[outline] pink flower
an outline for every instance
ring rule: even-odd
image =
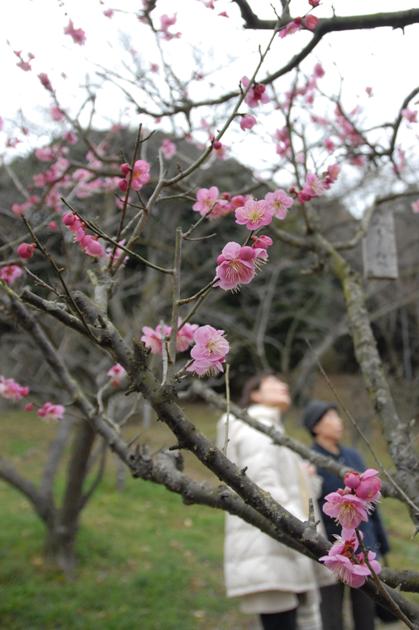
[[[50,111],[52,119],[57,122],[63,120],[64,118],[64,114],[61,109],[56,106],[53,106]]]
[[[226,150],[224,145],[219,141],[213,141],[212,144],[212,148],[214,151],[218,159],[224,159]]]
[[[31,402],[27,403],[26,403],[23,408],[24,408],[24,411],[29,412],[33,411],[34,407],[34,404]]]
[[[216,286],[218,286],[224,290],[236,289],[239,285],[250,283],[254,278],[256,271],[255,263],[258,256],[258,251],[248,246],[241,247],[237,242],[228,242],[217,259],[216,276],[218,281]]]
[[[38,76],[38,78],[45,89],[51,92],[53,92],[53,88],[49,78],[47,74],[45,73],[40,73]]]
[[[70,35],[75,43],[83,46],[86,40],[86,35],[83,29],[80,28],[78,29],[75,28],[73,23],[70,19],[68,25],[64,28],[64,33]]]
[[[380,496],[381,485],[381,481],[379,478],[379,473],[376,469],[369,468],[359,475],[359,483],[354,490],[357,497],[365,501],[374,502],[378,500]]]
[[[33,70],[30,63],[35,57],[32,53],[28,53],[27,59],[26,61],[24,60],[22,55],[22,51],[13,51],[16,56],[18,57],[19,61],[20,62],[15,65],[21,69],[26,72]]]
[[[330,153],[334,151],[335,147],[335,145],[333,141],[329,138],[326,138],[325,142],[324,140],[324,145],[325,147]]]
[[[346,473],[345,474],[343,478],[346,487],[351,488],[349,489],[354,490],[359,486],[360,482],[360,473],[356,471],[350,471]]]
[[[325,72],[323,67],[320,63],[316,63],[318,64],[315,64],[313,73],[316,78],[322,78],[325,74]]]
[[[319,19],[313,15],[309,14],[311,15],[307,15],[303,20],[303,26],[309,30],[313,31],[317,28],[319,21]]]
[[[303,25],[301,17],[297,17],[280,30],[278,34],[280,38],[283,38],[291,34],[293,34],[302,28]]]
[[[315,8],[320,5],[320,0],[308,0],[308,1],[311,6],[311,7]]]
[[[193,372],[200,376],[207,374],[222,372],[225,358],[229,351],[229,342],[225,339],[223,330],[218,330],[208,325],[198,327],[193,336],[195,344],[191,351],[192,363],[186,370]]]
[[[0,375],[0,396],[8,400],[19,401],[20,399],[29,395],[29,389],[27,386],[23,386],[17,383],[14,379],[10,378],[6,378]]]
[[[298,193],[298,198],[301,203],[305,203],[306,201],[310,201],[312,198],[317,197],[323,194],[326,189],[323,182],[316,175],[312,173],[308,173],[306,179],[303,189]]]
[[[106,253],[104,246],[94,237],[90,235],[85,234],[80,238],[79,243],[83,251],[88,255],[92,257],[98,258],[103,257]]]
[[[32,257],[34,253],[36,248],[36,244],[34,243],[25,243],[25,242],[20,244],[17,248],[17,252],[18,256],[24,260],[28,260]]]
[[[2,280],[9,285],[13,284],[15,280],[22,276],[23,272],[20,266],[16,265],[7,265],[0,268],[0,280]]]
[[[197,201],[192,207],[194,211],[199,212],[203,216],[209,214],[217,203],[219,199],[219,189],[215,186],[213,186],[208,189],[202,188],[197,191],[196,196]]]
[[[117,363],[116,363],[108,370],[107,375],[110,377],[112,386],[116,387],[120,385],[123,378],[126,374],[126,370],[125,369],[121,364]]]
[[[150,178],[150,164],[144,160],[137,160],[134,165],[131,183],[131,188],[136,191],[140,190],[143,186],[149,182]],[[127,190],[129,182],[131,168],[129,164],[125,163],[121,165],[120,170],[125,179],[119,181],[118,185],[121,191],[125,192]]]
[[[50,421],[58,421],[63,419],[65,409],[63,405],[59,404],[54,404],[48,401],[44,403],[42,407],[38,409],[37,414],[42,419],[47,422]]]
[[[337,163],[332,165],[328,166],[326,173],[324,173],[323,182],[322,182],[325,189],[329,189],[331,186],[337,179],[340,173],[340,167]]]
[[[401,110],[401,114],[408,122],[413,123],[417,122],[417,111],[412,110],[408,108],[406,108]]]
[[[257,122],[256,118],[251,115],[247,114],[243,116],[242,115],[240,122],[240,128],[243,130],[252,129],[253,127]]]
[[[176,350],[179,352],[184,352],[193,344],[194,340],[194,334],[198,328],[198,325],[194,324],[186,323],[178,331],[176,337]]]
[[[141,340],[144,344],[151,352],[153,354],[161,354],[162,352],[163,336],[165,339],[169,339],[171,332],[171,327],[164,324],[162,329],[161,325],[156,325],[156,329],[146,326],[142,327],[143,336],[142,334]]]
[[[338,539],[336,543],[331,547],[327,555],[319,558],[332,572],[336,574],[339,579],[353,588],[358,588],[363,585],[370,574],[370,571],[366,565],[352,562],[354,555],[354,546],[352,540],[346,541],[342,539]]]
[[[170,32],[168,29],[175,24],[177,19],[176,15],[170,16],[163,14],[160,18],[160,30],[163,34],[164,38],[168,41],[174,38],[178,38],[182,35],[180,32],[174,33]]]
[[[264,198],[267,206],[271,208],[274,216],[277,218],[282,220],[286,218],[288,209],[292,206],[294,202],[292,198],[285,193],[283,190],[278,190],[274,192],[267,193]]]
[[[381,567],[380,563],[376,560],[375,561],[376,555],[376,553],[368,550],[367,555],[368,562],[372,569],[377,575],[381,573]],[[367,566],[367,567],[369,571],[369,567],[366,565],[365,554],[366,553],[362,552],[358,554],[357,553],[356,557],[363,566]]]
[[[170,159],[175,155],[177,150],[175,145],[172,141],[168,139],[164,139],[161,146],[161,150],[165,158],[165,159],[169,160]]]
[[[419,199],[417,200],[411,204],[411,207],[414,213],[419,213]]]
[[[70,130],[64,134],[64,139],[68,144],[73,145],[77,143],[77,136],[74,132]]]
[[[235,210],[235,216],[236,222],[240,225],[245,225],[250,230],[256,230],[271,223],[274,213],[274,209],[263,200],[258,201],[251,198],[246,201],[246,203]]]
[[[323,506],[323,512],[337,521],[345,528],[352,529],[357,528],[362,521],[368,521],[368,514],[366,502],[360,498],[343,490],[330,493],[325,497],[325,502]]]
[[[251,107],[255,107],[261,104],[265,104],[269,102],[269,97],[266,93],[266,86],[262,84],[258,83],[254,83],[250,88],[245,98],[245,102]],[[246,91],[250,84],[249,78],[245,76],[241,78],[241,82]]]
[[[114,11],[110,8],[103,11],[103,14],[105,17],[112,18],[114,14]]]
[[[253,242],[252,247],[255,248],[261,248],[259,249],[267,250],[273,243],[272,239],[268,236],[266,235],[253,235],[252,238]]]

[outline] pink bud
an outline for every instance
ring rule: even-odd
[[[359,472],[351,471],[344,474],[344,480],[345,486],[346,486],[351,489],[354,490],[359,486],[360,482],[360,476]]]
[[[24,260],[26,260],[30,259],[33,255],[36,248],[36,244],[34,243],[25,243],[25,242],[20,244],[17,248],[17,252],[18,256]]]

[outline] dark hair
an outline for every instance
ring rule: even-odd
[[[273,371],[268,371],[260,372],[246,380],[242,389],[241,396],[239,402],[239,407],[245,408],[249,406],[252,401],[251,399],[251,395],[254,391],[258,390],[263,380],[268,377],[273,376],[280,378],[282,377]]]

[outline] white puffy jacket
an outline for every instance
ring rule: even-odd
[[[281,544],[236,516],[226,514],[224,566],[227,595],[231,597],[271,591],[284,591],[294,593],[301,593],[334,581],[329,572],[305,556]],[[270,438],[230,414],[229,420],[227,456],[241,468],[246,467],[246,475],[263,489],[269,492],[276,501],[300,520],[307,520],[308,512],[308,500],[311,495],[314,500],[312,481],[300,457],[288,448],[275,445]],[[278,429],[283,430],[278,409],[259,405],[251,405],[248,410],[248,414],[269,425],[274,424]],[[226,426],[226,414],[220,420],[217,427],[217,442],[220,447],[224,445]]]

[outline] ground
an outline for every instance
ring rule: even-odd
[[[42,526],[24,498],[4,483],[0,483],[0,628],[15,630],[91,629],[120,630],[139,628],[147,630],[254,630],[257,626],[255,620],[239,613],[235,602],[225,599],[222,572],[223,514],[210,508],[183,505],[180,498],[151,483],[126,476],[122,490],[117,490],[116,483],[118,465],[115,457],[109,456],[105,479],[84,515],[77,548],[79,562],[76,580],[68,582],[56,571],[44,563],[42,553],[43,533]],[[54,427],[39,422],[32,414],[3,412],[0,416],[2,454],[10,456],[20,468],[34,479],[40,468],[45,444],[52,438]],[[382,510],[391,541],[390,567],[415,568],[410,552],[412,528],[404,508],[396,501],[384,500]],[[217,414],[195,404],[188,412],[210,437],[214,437]],[[154,424],[150,430],[141,430],[141,438],[169,446],[175,442],[161,424]],[[207,471],[189,457],[187,465],[196,478],[208,478]],[[304,434],[296,426],[296,414],[290,413],[288,431],[304,439]],[[384,457],[380,432],[375,428],[372,437],[380,455]],[[137,426],[128,428],[129,433],[139,433]],[[392,625],[387,627],[397,630],[403,626]]]

